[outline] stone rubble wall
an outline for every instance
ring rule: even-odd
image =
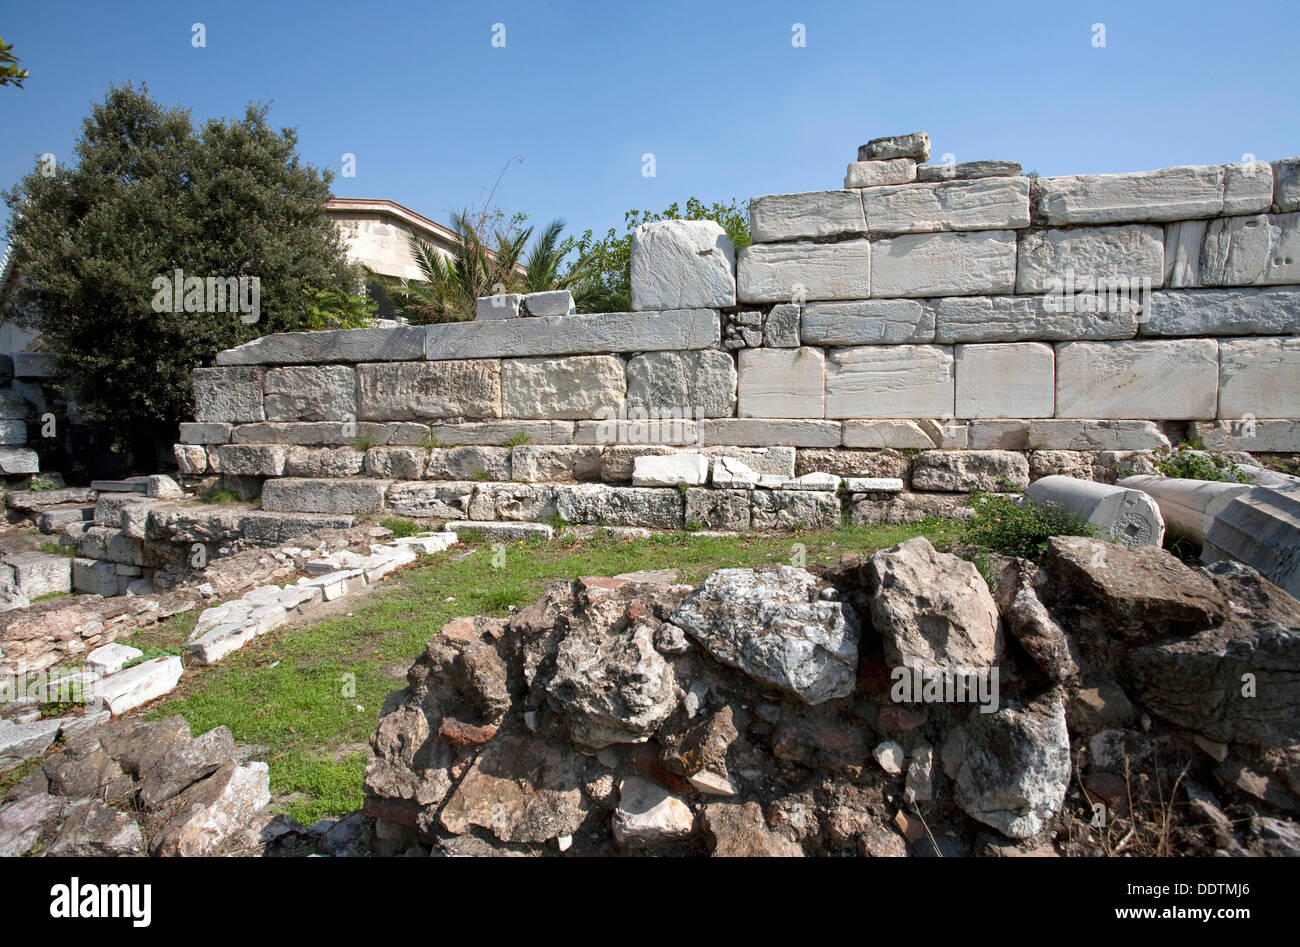
[[[1027,452],[1090,452],[1081,466],[1108,465],[1098,454],[1150,450],[1192,439],[1212,448],[1258,452],[1300,452],[1300,159],[1047,178],[1022,176],[1012,161],[928,166],[929,138],[920,132],[849,166],[845,189],[759,196],[749,203],[753,244],[737,252],[715,222],[662,221],[637,228],[632,250],[633,313],[528,315],[529,306],[484,307],[474,322],[271,335],[219,354],[216,366],[195,371],[196,419],[182,426],[175,454],[184,478],[218,477],[262,498],[266,511],[353,514],[391,509],[404,515],[479,520],[584,516],[574,522],[666,526],[694,521],[721,529],[784,522],[792,506],[819,522],[831,515],[807,509],[815,500],[767,479],[726,503],[717,497],[695,503],[732,512],[695,521],[688,493],[676,504],[632,485],[632,457],[670,447],[738,458],[756,472],[793,478],[814,457],[840,476],[902,478],[913,506],[943,504],[917,495],[991,489],[1000,477],[1024,482]],[[895,464],[897,451],[922,453]]]

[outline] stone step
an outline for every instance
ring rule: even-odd
[[[512,542],[536,538],[548,541],[554,537],[554,528],[547,524],[523,522],[473,521],[454,521],[446,524],[446,529],[457,534],[473,531],[481,532],[487,542]]]
[[[148,494],[149,477],[140,476],[127,478],[120,480],[92,480],[90,489],[101,492],[132,493]]]

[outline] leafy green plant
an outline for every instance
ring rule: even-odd
[[[504,446],[511,450],[526,443],[530,440],[530,436],[527,431],[521,429],[514,434],[506,441]]]
[[[200,502],[207,504],[222,504],[238,502],[240,498],[234,491],[224,488],[217,487],[210,490],[205,493],[198,498]]]
[[[431,432],[419,442],[419,446],[428,451],[450,447],[454,445],[441,439]]]
[[[19,88],[23,88],[23,81],[29,77],[29,71],[18,66],[19,60],[12,53],[12,44],[6,44],[0,36],[0,85],[13,85]]]
[[[394,538],[405,538],[415,535],[421,531],[420,526],[412,520],[393,516],[389,516],[382,519],[380,525],[390,530]]]
[[[351,444],[352,448],[357,451],[363,453],[373,447],[377,446],[377,442],[373,438],[359,436],[352,439]]]
[[[27,490],[38,492],[55,490],[60,488],[59,484],[52,480],[41,478],[33,478],[26,487]]]
[[[1249,482],[1239,466],[1219,452],[1197,450],[1187,444],[1180,444],[1175,449],[1161,448],[1156,451],[1152,463],[1159,472],[1168,477],[1217,482],[1229,482],[1242,483]]]
[[[1037,505],[1023,498],[979,492],[971,495],[970,505],[976,513],[966,524],[965,534],[968,541],[1006,555],[1036,558],[1045,551],[1048,539],[1057,535],[1092,536],[1095,530],[1090,525],[1052,503]]]
[[[75,556],[75,550],[70,547],[63,546],[57,541],[46,541],[40,545],[40,551],[47,554],[60,555],[71,557]]]

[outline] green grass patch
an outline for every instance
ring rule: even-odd
[[[39,492],[50,491],[60,489],[60,485],[56,482],[52,480],[41,478],[35,478],[28,483],[26,490]]]
[[[215,488],[208,491],[198,498],[200,502],[207,504],[222,504],[235,503],[240,501],[240,497],[233,491],[225,488]]]
[[[75,556],[75,547],[61,545],[58,541],[47,541],[42,543],[39,548],[41,552],[48,554],[65,556],[70,558]]]
[[[516,447],[525,444],[530,440],[530,436],[527,431],[521,429],[514,434],[506,441],[504,446],[512,450]]]
[[[404,538],[416,535],[421,531],[421,527],[412,520],[393,516],[389,516],[380,521],[380,525],[390,530],[394,538]]]
[[[1057,535],[1090,536],[1096,532],[1088,523],[1052,504],[1038,505],[1021,498],[999,494],[976,493],[971,495],[970,504],[976,511],[975,516],[966,523],[965,536],[968,541],[1008,556],[1038,557],[1045,551],[1048,539]]]
[[[389,579],[346,613],[303,627],[277,629],[184,681],[179,696],[156,707],[150,717],[184,713],[196,734],[225,724],[239,742],[266,747],[254,757],[268,762],[278,809],[305,823],[351,811],[361,805],[365,748],[386,694],[405,685],[404,672],[442,626],[453,617],[482,614],[505,617],[511,608],[533,602],[551,581],[648,569],[678,568],[682,581],[698,582],[717,568],[755,566],[767,563],[835,563],[846,553],[866,553],[923,534],[944,549],[961,539],[962,525],[945,520],[910,525],[862,527],[848,525],[795,538],[774,535],[698,536],[682,532],[657,534],[630,542],[602,536],[585,541],[570,533],[565,542],[489,545],[463,531],[460,539],[474,548],[427,557]],[[137,647],[180,646],[198,611],[175,616],[131,641]]]

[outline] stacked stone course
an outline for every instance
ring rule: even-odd
[[[839,190],[758,196],[749,203],[753,244],[736,252],[716,223],[667,221],[643,225],[633,237],[633,312],[576,315],[565,300],[483,307],[476,321],[433,326],[274,335],[219,354],[216,367],[195,372],[196,423],[183,425],[175,454],[185,477],[230,477],[262,492],[265,510],[328,514],[404,510],[410,515],[473,520],[544,520],[555,516],[620,525],[746,528],[829,521],[831,505],[787,485],[804,455],[853,477],[873,477],[870,451],[920,450],[899,479],[917,493],[830,500],[855,519],[945,508],[948,495],[985,487],[956,475],[937,488],[916,474],[950,451],[974,451],[1014,482],[1027,452],[1087,452],[1075,467],[1111,472],[1119,462],[1104,453],[1155,449],[1193,438],[1219,449],[1300,452],[1300,159],[1172,168],[1131,174],[1026,177],[1014,162],[986,161],[929,166],[929,136],[919,133],[864,144]],[[627,452],[673,452],[709,454],[710,474],[671,504],[634,482]],[[710,481],[734,490],[734,471],[716,481],[722,456],[763,474],[740,498],[706,497]],[[769,455],[783,457],[780,470],[761,470]]]

